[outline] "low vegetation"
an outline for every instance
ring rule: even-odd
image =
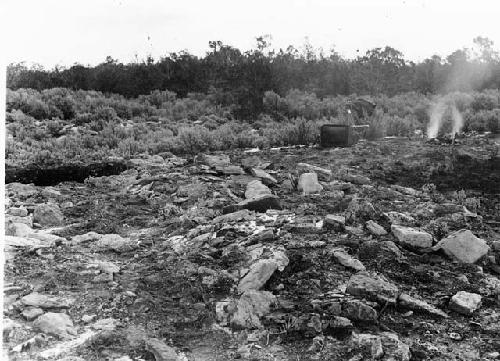
[[[412,136],[415,130],[425,131],[429,118],[429,109],[436,96],[428,96],[413,92],[401,94],[391,97],[383,95],[370,98],[378,105],[375,114],[367,119],[359,119],[348,114],[345,106],[355,95],[318,98],[314,93],[292,89],[284,97],[268,90],[263,97],[264,111],[254,119],[237,119],[233,107],[221,105],[212,94],[189,93],[184,99],[169,91],[154,91],[149,94],[129,99],[117,94],[104,94],[100,92],[55,88],[38,91],[33,89],[7,90],[7,105],[6,126],[7,130],[6,153],[7,164],[19,166],[33,164],[40,166],[51,166],[74,162],[100,161],[114,157],[132,158],[145,154],[160,154],[166,152],[177,154],[195,154],[199,152],[241,148],[286,146],[313,143],[317,141],[321,124],[328,123],[369,123],[370,127],[364,135],[370,139],[386,136]],[[456,92],[450,94],[464,118],[464,131],[485,131],[498,132],[500,128],[500,90],[485,90],[480,92]]]

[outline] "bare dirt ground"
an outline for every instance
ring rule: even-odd
[[[351,148],[320,149],[313,147],[280,149],[254,152],[234,151],[221,156],[190,159],[167,156],[133,160],[131,168],[116,176],[89,178],[83,183],[67,182],[51,187],[28,186],[12,183],[7,185],[6,252],[4,299],[4,355],[13,360],[51,359],[56,360],[372,360],[500,360],[500,162],[497,143],[476,136],[456,145],[432,144],[420,140],[394,139],[359,143]],[[458,257],[438,245],[460,230],[469,230]],[[316,173],[321,187],[306,195],[319,184],[303,178],[302,173]],[[249,183],[256,184],[262,194],[251,194]],[[467,299],[461,303],[454,296],[463,290]],[[39,206],[47,202],[51,211]]]

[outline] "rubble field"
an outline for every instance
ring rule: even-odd
[[[500,360],[500,162],[498,142],[476,136],[451,145],[404,139],[362,141],[350,148],[297,147],[262,150],[254,149],[199,155],[193,158],[150,156],[131,160],[129,168],[118,175],[86,178],[83,183],[66,182],[51,186],[15,183],[6,184],[3,352],[10,360],[287,360]]]

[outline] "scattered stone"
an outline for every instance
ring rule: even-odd
[[[316,193],[320,193],[323,189],[322,185],[318,182],[317,174],[315,173],[302,173],[299,178],[297,189],[302,192],[303,195],[307,195]]]
[[[257,168],[252,168],[251,171],[252,176],[262,179],[260,180],[266,185],[272,185],[277,184],[277,180],[265,171],[261,169]]]
[[[447,255],[464,263],[475,263],[489,252],[489,247],[484,240],[477,237],[469,230],[460,230],[453,233],[439,242],[434,248],[435,250],[442,249]]]
[[[75,299],[67,297],[63,297],[53,296],[46,295],[35,292],[33,292],[21,298],[21,303],[26,306],[30,306],[44,309],[59,308],[69,308],[75,303]]]
[[[337,261],[341,264],[346,267],[351,268],[357,271],[365,271],[366,269],[364,265],[358,260],[354,258],[344,251],[342,250],[333,250],[333,255]]]
[[[246,290],[241,296],[235,306],[235,311],[231,318],[230,322],[232,326],[240,328],[261,328],[262,326],[259,318],[266,315],[270,312],[271,305],[276,302],[276,297],[270,292],[266,291]]]
[[[399,293],[398,287],[386,280],[382,275],[370,274],[367,272],[361,272],[351,276],[347,284],[346,293],[360,297],[364,297],[370,300],[373,300],[381,302],[387,302],[391,304],[396,304],[396,299]]]
[[[372,203],[366,200],[361,199],[354,197],[350,202],[345,213],[346,223],[351,224],[360,221],[367,221],[371,219],[376,218],[376,211]]]
[[[391,231],[398,240],[402,244],[416,248],[428,248],[432,246],[433,239],[432,235],[426,232],[422,231],[409,227],[402,226],[393,224],[391,227]]]
[[[20,199],[25,199],[34,196],[38,194],[38,191],[36,187],[32,184],[24,184],[16,182],[5,185],[9,195],[14,195],[18,197]]]
[[[156,361],[181,361],[181,360],[173,347],[169,346],[165,343],[159,339],[156,338],[146,339],[145,345],[147,351],[151,352],[154,356]]]
[[[33,215],[33,221],[43,226],[59,226],[63,225],[64,221],[64,217],[58,206],[54,204],[40,204],[36,206]]]
[[[137,242],[132,240],[128,238],[123,238],[117,234],[106,234],[104,235],[100,235],[99,239],[94,243],[95,247],[105,250],[111,250],[119,253],[133,250],[137,248]]]
[[[245,276],[239,283],[238,288],[238,292],[243,293],[249,290],[259,290],[269,279],[275,271],[279,268],[283,269],[288,263],[288,260],[285,255],[286,261],[281,262],[281,263],[274,259],[262,259],[251,265],[250,270]]]
[[[365,223],[366,227],[369,232],[376,236],[380,236],[387,235],[387,231],[381,226],[377,223],[372,220],[370,220]]]
[[[97,316],[95,315],[88,315],[86,314],[82,316],[81,320],[85,323],[89,323],[93,321]]]
[[[35,307],[29,307],[25,309],[24,309],[22,313],[22,316],[28,321],[32,321],[44,313],[44,312],[41,308]]]
[[[55,313],[49,312],[37,318],[34,323],[34,327],[44,333],[60,337],[61,338],[68,338],[72,335],[76,335],[76,331],[73,326],[73,323],[69,315],[62,313]]]
[[[392,185],[391,188],[401,193],[411,196],[415,197],[419,195],[420,195],[421,192],[413,188],[400,186],[398,185]]]
[[[61,203],[61,208],[66,209],[74,207],[74,206],[73,202],[69,201],[68,201]]]
[[[398,301],[399,305],[410,309],[416,311],[424,311],[437,316],[445,318],[449,317],[447,314],[431,305],[424,301],[403,293],[399,296]]]
[[[454,311],[466,315],[472,315],[474,311],[478,309],[481,304],[482,298],[479,294],[471,293],[463,291],[460,291],[452,297],[450,301],[449,308]]]
[[[345,224],[346,220],[344,216],[340,215],[336,215],[330,214],[325,217],[324,222],[325,226],[332,229],[337,232],[342,232],[345,228]]]
[[[271,190],[259,180],[255,180],[248,183],[247,186],[245,193],[245,198],[248,199],[252,199],[272,194]]]
[[[248,209],[243,209],[232,213],[225,214],[215,217],[212,221],[212,223],[217,224],[226,223],[239,222],[237,221],[250,220],[255,219],[255,216],[252,216]]]
[[[342,316],[343,316],[353,321],[373,322],[377,321],[378,315],[377,311],[372,307],[358,300],[350,300],[342,303]]]
[[[359,185],[366,185],[371,183],[371,179],[367,177],[362,175],[358,175],[350,173],[345,173],[340,176],[340,177],[343,181]]]
[[[97,240],[101,237],[101,235],[95,232],[88,232],[88,233],[80,235],[73,236],[72,239],[72,243],[78,244],[83,243],[89,242]]]
[[[380,359],[388,361],[409,361],[411,356],[409,346],[399,340],[398,336],[395,333],[383,332],[378,335],[366,334],[352,334],[351,342],[354,346],[362,349],[365,353],[369,354],[372,360]]]
[[[383,213],[386,218],[394,225],[410,225],[414,224],[415,220],[412,216],[403,213],[392,211],[384,213]]]
[[[33,217],[31,216],[21,217],[19,216],[7,215],[6,214],[5,219],[6,224],[11,223],[22,223],[27,225],[31,227],[33,227]]]
[[[13,208],[9,208],[7,212],[8,214],[13,216],[24,217],[28,216],[28,211],[26,208],[22,207],[18,208],[12,207]]]
[[[297,170],[301,173],[315,173],[319,175],[319,179],[326,181],[330,180],[332,176],[332,172],[331,170],[312,165],[305,163],[298,163],[297,166]]]

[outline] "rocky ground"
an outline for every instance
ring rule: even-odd
[[[166,155],[133,160],[129,169],[119,175],[86,179],[84,183],[68,182],[49,187],[11,183],[6,186],[6,213],[3,356],[16,360],[266,360],[500,360],[500,174],[498,144],[482,138],[471,138],[455,146],[402,139],[362,142],[348,149],[293,148],[238,151],[224,154],[202,155],[190,160]]]

